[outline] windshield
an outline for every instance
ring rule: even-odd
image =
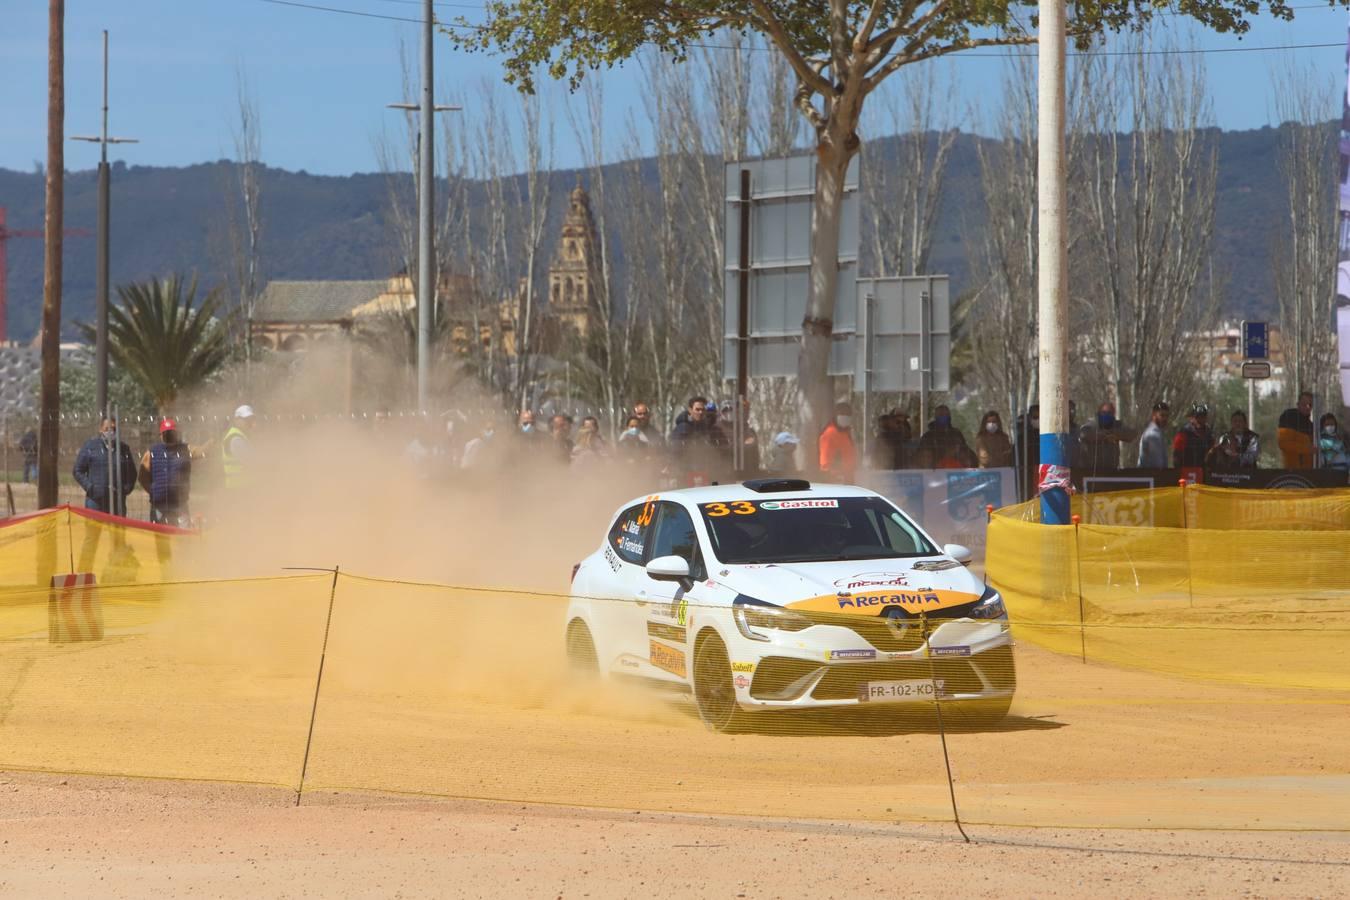
[[[714,553],[723,564],[756,564],[879,559],[930,556],[939,552],[904,514],[879,497],[851,497],[740,501],[701,504],[699,508],[706,524]]]

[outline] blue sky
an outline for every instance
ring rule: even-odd
[[[67,134],[93,134],[99,128],[101,29],[110,29],[112,46],[111,133],[139,138],[141,144],[114,149],[113,156],[131,164],[182,165],[232,156],[230,130],[236,99],[236,72],[245,71],[259,99],[263,121],[263,157],[269,165],[326,175],[377,170],[374,142],[382,129],[396,130],[399,123],[383,106],[401,97],[398,43],[404,39],[415,54],[416,24],[283,6],[258,0],[67,0]],[[37,0],[7,0],[0,50],[0,167],[27,171],[45,155],[46,4]],[[1232,129],[1257,128],[1272,121],[1271,70],[1286,54],[1270,52],[1207,53],[1210,89],[1219,126]],[[1196,33],[1196,45],[1203,49],[1342,42],[1346,33],[1346,11],[1317,4],[1299,7],[1294,24],[1262,19],[1244,39]],[[443,38],[437,39],[438,81],[443,96],[463,92],[472,99],[483,80],[498,81],[502,71],[491,57],[459,53]],[[964,100],[988,104],[1004,68],[997,58],[968,58],[936,62]],[[616,138],[640,99],[631,70],[606,73],[606,109]],[[384,16],[417,18],[419,0],[307,0],[316,4]],[[1336,47],[1292,52],[1299,63],[1325,69],[1330,80],[1344,79],[1344,50]],[[569,167],[581,162],[565,120],[560,116],[556,164]],[[69,169],[91,168],[97,161],[97,146],[71,142],[66,151]],[[449,0],[439,5],[439,15],[474,17],[482,2]]]

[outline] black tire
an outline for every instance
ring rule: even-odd
[[[574,676],[586,678],[596,677],[599,673],[598,659],[591,634],[583,621],[576,619],[569,623],[566,632],[566,649],[569,671]]]
[[[736,700],[729,659],[725,646],[721,639],[714,632],[703,632],[696,641],[693,659],[692,680],[693,695],[700,718],[710,729],[719,732],[734,731],[745,723],[747,716],[740,708]]]

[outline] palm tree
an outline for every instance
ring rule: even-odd
[[[233,353],[229,323],[232,314],[222,314],[222,290],[213,288],[197,304],[197,280],[195,273],[187,284],[175,273],[163,279],[118,286],[119,302],[109,308],[109,352],[115,364],[133,377],[153,399],[161,413],[168,411],[181,392],[200,386],[220,370]],[[77,323],[87,339],[94,340],[96,330],[86,323]]]

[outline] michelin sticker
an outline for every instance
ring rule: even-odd
[[[933,656],[950,656],[969,657],[972,649],[968,646],[949,646],[947,647],[930,647],[930,654]]]
[[[876,650],[848,649],[843,650],[835,650],[827,651],[826,658],[830,660],[851,659],[876,659]]]

